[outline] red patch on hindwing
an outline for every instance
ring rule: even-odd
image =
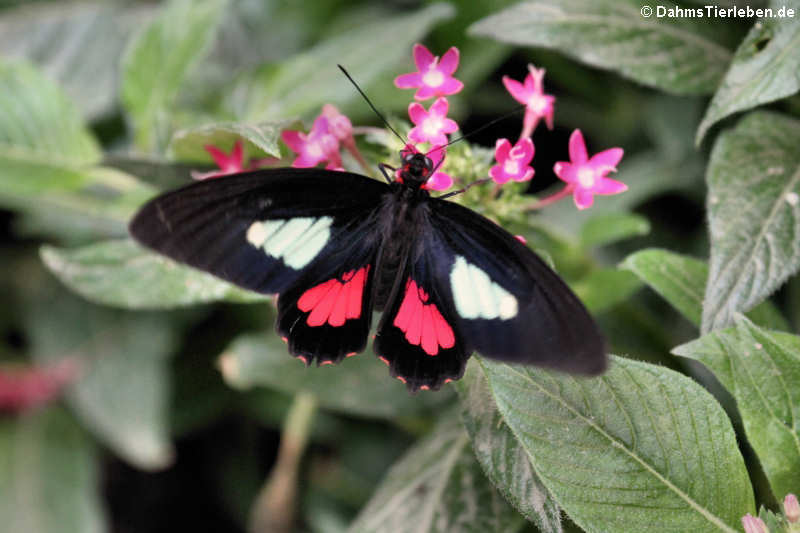
[[[361,316],[362,298],[370,266],[370,264],[356,271],[352,270],[343,274],[340,279],[332,279],[315,286],[305,291],[298,300],[297,306],[301,311],[310,313],[305,320],[311,328],[327,324],[334,327],[342,326],[347,319],[357,319]]]
[[[455,344],[455,336],[452,329],[434,303],[427,303],[429,296],[413,279],[409,279],[406,285],[405,294],[394,320],[393,325],[403,331],[407,340],[410,344],[419,346],[429,355],[434,356],[438,354],[440,347],[446,349],[452,348]]]

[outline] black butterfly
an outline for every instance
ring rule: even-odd
[[[333,364],[366,348],[373,308],[383,312],[374,342],[374,352],[389,365],[391,374],[405,382],[410,390],[435,389],[462,376],[467,359],[473,351],[503,361],[538,365],[581,374],[599,374],[607,366],[603,339],[587,310],[559,277],[528,248],[496,224],[469,209],[444,199],[431,197],[424,184],[433,171],[431,159],[422,154],[404,150],[399,177],[386,184],[356,174],[310,168],[287,168],[252,171],[198,182],[157,197],[143,207],[130,224],[130,232],[140,243],[158,252],[250,290],[268,294],[279,293],[277,328],[292,354],[309,364]]]

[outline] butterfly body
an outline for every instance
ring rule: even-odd
[[[279,169],[263,170],[206,180],[165,194],[147,203],[131,222],[130,231],[139,242],[163,254],[244,287],[267,294],[279,294],[276,330],[287,342],[290,353],[308,363],[334,364],[365,349],[374,310],[382,311],[374,342],[374,351],[411,390],[433,389],[462,376],[467,359],[473,351],[501,360],[545,366],[582,374],[599,374],[606,365],[603,339],[585,308],[560,279],[535,254],[500,227],[463,206],[432,197],[424,185],[433,170],[430,159],[421,154],[404,152],[396,179],[387,185],[355,174],[314,169]]]

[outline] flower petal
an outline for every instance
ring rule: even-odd
[[[496,140],[495,153],[495,158],[498,163],[502,164],[508,157],[511,147],[510,140],[503,138]]]
[[[435,59],[435,56],[424,46],[420,44],[414,44],[413,50],[414,62],[420,72],[426,71]]]
[[[455,47],[451,47],[441,58],[438,66],[442,73],[450,76],[454,73],[458,66],[459,62],[459,50]]]
[[[513,179],[518,182],[522,182],[531,180],[534,177],[535,171],[534,169],[528,166],[529,167],[524,167],[526,172],[520,176],[514,176]]]
[[[411,72],[413,73],[408,73],[397,76],[394,81],[395,86],[401,89],[404,89],[420,87],[422,84],[421,74],[418,72]]]
[[[408,110],[409,116],[414,124],[417,125],[421,124],[423,120],[427,118],[429,114],[421,104],[414,102],[409,105]]]
[[[458,124],[452,119],[445,118],[443,119],[442,128],[440,131],[446,134],[452,133],[458,130],[459,128]]]
[[[425,155],[430,158],[433,164],[435,169],[440,163],[445,156],[446,152],[446,148],[442,145],[436,145],[429,150]]]
[[[577,208],[582,210],[591,207],[593,204],[594,198],[592,192],[589,190],[578,187],[575,189],[573,194],[574,202]]]
[[[588,157],[587,151],[582,133],[578,128],[572,132],[569,141],[569,154],[572,163],[583,163],[587,161]]]
[[[609,195],[619,194],[628,190],[628,186],[624,183],[610,178],[602,178],[594,185],[593,190],[594,194]]]
[[[534,156],[535,149],[532,140],[529,138],[521,138],[516,144],[510,155],[516,159],[518,159],[521,164],[528,164]]]
[[[624,150],[621,148],[611,148],[600,152],[591,157],[589,163],[594,169],[599,170],[610,171],[615,170],[617,165],[624,155]]]
[[[511,78],[507,76],[503,76],[502,81],[504,85],[513,98],[519,102],[525,104],[528,99],[528,94],[526,90],[522,84],[518,81]]]
[[[454,78],[448,78],[443,84],[438,87],[438,93],[442,95],[451,95],[460,92],[464,86],[462,82]]]
[[[555,163],[553,170],[557,177],[563,181],[567,183],[576,183],[576,166],[571,163],[564,161]]]
[[[443,117],[447,115],[449,107],[449,103],[446,97],[439,97],[431,106],[428,113],[441,117]]]
[[[496,165],[491,167],[489,171],[489,176],[498,184],[503,184],[507,182],[510,178],[503,170],[502,165]]]
[[[415,100],[421,101],[429,99],[437,94],[436,89],[426,85],[422,84],[416,92],[414,96]]]
[[[306,136],[302,132],[293,130],[286,130],[281,133],[281,137],[284,142],[293,152],[297,153],[301,153],[304,145],[306,141]]]
[[[443,172],[435,172],[431,177],[426,183],[426,188],[432,190],[443,191],[449,188],[453,185],[453,180],[451,176]]]

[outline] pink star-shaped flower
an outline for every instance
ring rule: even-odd
[[[528,64],[529,73],[522,83],[506,76],[501,78],[506,88],[515,100],[527,106],[523,122],[523,132],[521,137],[530,137],[541,118],[545,119],[548,129],[553,129],[553,119],[555,96],[544,94],[543,89],[543,78],[545,74],[545,69],[536,69],[533,65]]]
[[[345,115],[339,112],[338,108],[329,103],[322,106],[322,114],[328,121],[328,128],[330,133],[340,142],[344,144],[350,142],[354,142],[353,137],[353,127],[349,118]]]
[[[617,165],[623,156],[623,148],[613,148],[602,151],[589,158],[581,131],[576,128],[571,135],[569,141],[569,148],[570,162],[557,162],[554,166],[554,172],[559,178],[567,183],[567,187],[573,194],[575,205],[580,209],[585,209],[592,206],[594,199],[594,195],[612,195],[624,192],[628,187],[624,183],[605,177],[610,172],[615,172]]]
[[[419,143],[428,142],[434,145],[445,145],[448,141],[446,135],[454,132],[459,129],[456,122],[446,117],[449,107],[449,103],[447,99],[443,97],[439,97],[431,106],[427,112],[421,104],[415,102],[410,104],[408,110],[410,118],[415,125],[409,132],[408,137],[412,142]]]
[[[528,181],[534,176],[534,169],[529,165],[534,156],[535,149],[532,141],[528,138],[522,138],[512,147],[508,139],[503,138],[496,141],[495,157],[497,164],[491,167],[489,171],[490,177],[498,184],[503,184],[512,179],[517,182]]]
[[[434,172],[423,187],[428,190],[444,191],[452,186],[454,182],[453,178],[448,174],[438,170],[434,170]],[[442,164],[445,157],[445,148],[442,146],[436,146],[426,154],[433,161],[433,168],[438,169]]]
[[[403,89],[412,88],[418,88],[414,96],[415,100],[425,100],[435,96],[444,96],[454,94],[462,90],[464,83],[452,77],[458,66],[459,60],[459,50],[455,47],[451,47],[441,58],[434,56],[424,45],[416,44],[413,48],[414,61],[418,71],[401,75],[396,78],[394,82],[396,87]]]
[[[301,168],[307,168],[315,166],[322,162],[327,162],[326,168],[333,169],[340,169],[342,165],[339,149],[339,142],[336,136],[331,132],[328,118],[321,114],[315,121],[310,132],[306,134],[299,131],[289,130],[282,132],[281,137],[290,149],[298,155],[291,166]]]
[[[237,140],[235,143],[230,155],[212,145],[205,145],[204,148],[211,156],[219,169],[213,171],[202,173],[193,171],[191,174],[194,179],[200,180],[232,174],[244,171],[243,148],[242,140]]]

